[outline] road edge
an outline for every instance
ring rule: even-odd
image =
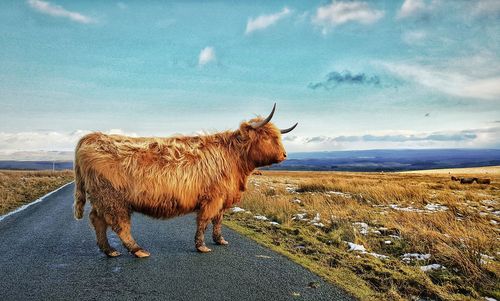
[[[12,211],[0,216],[0,222],[6,218],[10,216],[20,212],[35,204],[36,204],[42,201],[47,197],[55,193],[69,185],[73,184],[75,180],[73,180],[48,193],[33,201],[27,204],[25,204],[18,208]]]
[[[354,290],[349,286],[334,278],[328,273],[322,270],[317,270],[309,259],[300,257],[285,251],[277,247],[271,243],[259,238],[259,234],[243,226],[238,224],[234,221],[228,220],[223,221],[224,226],[249,239],[264,247],[273,251],[318,276],[331,285],[335,286],[340,291],[351,298],[358,300],[370,299],[371,300],[379,300],[377,299],[372,299],[377,296],[369,294],[364,294],[363,292]]]

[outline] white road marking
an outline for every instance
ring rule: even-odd
[[[1,221],[7,217],[22,211],[31,206],[42,201],[47,197],[58,191],[71,184],[75,182],[73,181],[70,182],[60,187],[55,190],[48,193],[34,201],[30,203],[24,205],[18,208],[13,211],[1,216],[0,217],[0,221]]]

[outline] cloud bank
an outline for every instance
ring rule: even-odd
[[[456,70],[455,71],[444,68],[437,69],[430,67],[413,64],[393,63],[383,63],[380,65],[395,75],[406,80],[415,82],[421,85],[449,95],[467,98],[472,98],[488,100],[496,100],[500,99],[500,76],[496,75],[491,76],[470,76],[463,73],[466,71]]]
[[[36,131],[12,133],[4,132],[0,132],[0,151],[5,152],[28,151],[73,151],[79,139],[83,136],[91,132],[87,130],[78,130],[67,133],[52,131]],[[127,133],[119,129],[113,129],[103,132],[109,134],[115,134],[133,136],[138,136],[134,133]]]
[[[491,128],[476,129],[453,131],[427,132],[403,132],[393,131],[385,133],[379,133],[344,136],[314,136],[310,137],[298,136],[285,136],[283,139],[285,146],[289,151],[316,151],[341,150],[380,149],[411,149],[434,148],[500,148],[500,127],[493,127]]]
[[[96,23],[96,20],[88,16],[84,15],[80,13],[67,10],[61,6],[52,4],[50,2],[39,0],[28,0],[28,4],[34,9],[40,12],[51,16],[58,17],[62,17],[78,23],[87,24]]]
[[[327,90],[333,89],[341,85],[380,85],[380,77],[373,75],[374,76],[369,76],[364,73],[353,74],[349,71],[343,71],[342,73],[334,71],[329,73],[326,77],[324,81],[315,83],[309,83],[308,86],[310,89],[314,89],[323,88]]]
[[[412,148],[416,149],[429,148],[500,148],[500,126],[486,128],[458,130],[454,131],[424,132],[401,131],[375,132],[358,135],[323,136],[301,136],[287,135],[282,138],[287,150],[291,152],[302,151],[356,150],[361,149],[403,149]],[[18,152],[28,153],[33,152],[62,152],[73,151],[78,140],[84,135],[90,132],[86,130],[78,130],[71,132],[51,132],[39,131],[12,133],[0,132],[0,155]],[[127,133],[119,129],[114,129],[104,132],[110,134],[118,134],[132,136],[137,136],[137,133]]]

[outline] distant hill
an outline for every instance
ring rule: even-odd
[[[313,152],[290,153],[287,160],[279,164],[263,168],[267,170],[301,170],[324,171],[367,171],[380,172],[421,170],[449,168],[458,168],[500,165],[500,149],[437,149],[409,150],[373,150],[351,151]],[[0,160],[0,169],[53,169],[72,169],[72,161],[67,159],[72,157],[71,152],[64,152],[62,157],[57,157],[53,151],[53,158],[41,160]],[[30,153],[31,157],[38,158]]]
[[[492,166],[500,164],[500,150],[496,149],[436,149],[414,150],[373,150],[351,151],[315,152],[294,153],[290,153],[287,160],[279,164],[264,168],[270,170],[303,170],[326,171],[372,171],[376,172],[385,171],[404,171],[428,169],[457,168],[483,166]]]
[[[73,169],[73,161],[26,161],[8,160],[0,161],[0,169],[19,170],[58,170]]]

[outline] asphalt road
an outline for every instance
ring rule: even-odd
[[[115,234],[108,232],[110,243],[123,253],[121,257],[108,258],[99,252],[87,217],[78,222],[72,216],[73,191],[75,185],[71,184],[48,196],[44,200],[0,221],[0,300],[227,300],[354,300],[339,289],[327,283],[307,270],[283,257],[224,227],[224,236],[231,244],[227,246],[216,246],[211,243],[210,229],[206,230],[207,245],[214,250],[207,254],[200,254],[194,251],[193,237],[195,229],[194,215],[190,215],[165,221],[152,219],[139,214],[134,215],[132,225],[133,234],[139,243],[152,253],[151,257],[144,259],[135,258],[126,252]],[[309,282],[319,282],[319,288],[309,288]],[[90,210],[86,207],[86,217]]]

